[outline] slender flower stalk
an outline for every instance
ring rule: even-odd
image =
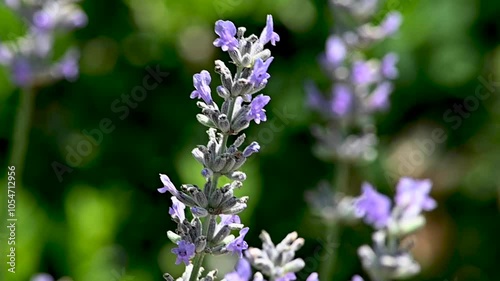
[[[327,191],[324,187],[306,194],[306,198],[309,202],[314,212],[320,216],[327,227],[328,238],[332,243],[337,244],[343,223],[355,220],[353,198],[346,195],[349,188],[349,172],[356,163],[373,161],[377,155],[376,146],[378,142],[373,118],[375,113],[389,109],[389,96],[393,89],[392,80],[398,77],[396,65],[398,58],[396,54],[390,53],[381,58],[369,58],[365,52],[380,41],[394,34],[398,29],[402,18],[398,12],[390,12],[378,26],[371,23],[379,8],[380,1],[351,1],[331,0],[331,7],[336,20],[333,33],[327,38],[325,51],[320,61],[332,84],[327,97],[310,81],[306,83],[307,101],[310,108],[318,112],[327,122],[326,127],[314,126],[312,132],[319,142],[313,151],[318,157],[335,163],[337,180],[333,181],[334,192]],[[336,254],[325,254],[320,275],[327,280],[330,280],[335,269]]]

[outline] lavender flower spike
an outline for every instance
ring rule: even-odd
[[[248,157],[254,153],[258,152],[260,149],[260,145],[256,142],[252,142],[251,144],[244,149],[243,154],[244,157]]]
[[[190,98],[194,99],[195,98],[200,98],[204,100],[207,105],[211,105],[213,101],[211,95],[211,90],[209,85],[211,81],[211,77],[209,72],[205,70],[204,70],[200,72],[202,73],[194,74],[193,77],[193,82],[194,86],[196,89],[191,93]]]
[[[403,217],[411,217],[419,215],[422,210],[430,211],[435,208],[437,204],[435,200],[430,197],[429,194],[432,186],[432,182],[428,179],[424,180],[418,180],[410,178],[401,178],[396,187],[397,190],[395,198],[395,201],[398,207],[403,208]]]
[[[275,43],[280,41],[280,37],[279,36],[273,29],[273,20],[272,15],[267,15],[267,20],[266,25],[260,36],[259,40],[262,45],[266,45],[269,41],[274,46],[277,44]]]
[[[189,265],[190,259],[194,257],[195,253],[195,245],[189,242],[187,242],[183,240],[182,240],[177,243],[178,247],[171,250],[171,252],[177,255],[176,264],[177,265],[184,261],[185,266]]]
[[[246,241],[244,241],[244,236],[248,233],[249,229],[250,228],[246,227],[242,229],[241,229],[239,233],[240,235],[227,245],[227,250],[233,253],[237,253],[238,254],[241,259],[242,257],[242,251],[248,249],[248,245]]]
[[[386,196],[377,192],[369,183],[363,183],[362,189],[363,191],[362,195],[357,199],[356,206],[357,215],[360,217],[364,217],[366,223],[373,225],[375,228],[380,229],[386,226],[390,218],[390,212],[391,204],[390,199]]]
[[[214,46],[219,47],[224,51],[229,51],[227,50],[233,51],[238,48],[238,41],[235,37],[237,31],[235,25],[230,21],[218,20],[215,25],[215,33],[220,36],[213,42]]]
[[[270,100],[270,97],[262,94],[260,94],[254,98],[250,104],[250,110],[248,114],[247,119],[249,121],[254,120],[258,125],[262,121],[266,121],[267,117],[265,113],[264,106],[268,104]]]
[[[227,281],[246,281],[250,280],[252,273],[251,266],[249,262],[245,258],[241,258],[237,263],[234,271],[226,274],[224,278]]]
[[[160,174],[160,178],[162,182],[164,185],[164,187],[156,189],[161,193],[170,192],[172,195],[177,196],[178,192],[177,190],[167,175],[163,174]]]
[[[257,87],[264,85],[266,85],[270,76],[267,72],[268,69],[270,65],[274,58],[270,56],[265,62],[260,58],[258,58],[255,62],[254,66],[253,71],[250,77],[250,82],[256,86]]]

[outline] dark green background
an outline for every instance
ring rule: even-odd
[[[196,122],[195,115],[199,110],[189,96],[192,90],[192,75],[206,69],[212,72],[214,59],[229,60],[228,55],[212,46],[214,22],[220,18],[229,19],[258,36],[264,26],[266,14],[273,14],[276,30],[282,38],[276,47],[271,47],[275,59],[269,71],[272,77],[264,93],[272,97],[268,110],[268,121],[247,131],[247,141],[259,140],[264,148],[243,168],[249,178],[238,194],[250,196],[250,207],[240,215],[251,230],[246,238],[251,245],[259,246],[258,233],[265,228],[277,242],[294,229],[307,241],[298,255],[306,259],[306,273],[319,269],[315,253],[323,248],[324,229],[319,220],[310,214],[304,200],[304,192],[314,187],[322,179],[332,179],[336,163],[324,163],[313,156],[311,148],[315,142],[308,128],[320,119],[305,107],[304,80],[311,79],[324,86],[328,84],[317,62],[334,19],[323,1],[292,0],[264,1],[221,0],[211,1],[130,0],[126,1],[84,1],[82,5],[90,20],[87,27],[59,40],[61,49],[72,41],[82,48],[81,77],[74,83],[60,82],[38,91],[25,168],[24,186],[18,187],[17,274],[6,273],[5,241],[2,235],[0,280],[26,280],[36,272],[48,272],[57,277],[70,276],[75,280],[160,280],[164,271],[178,277],[184,268],[173,264],[175,258],[165,232],[175,227],[168,214],[169,197],[155,191],[161,184],[157,173],[167,173],[175,184],[188,183],[202,184],[201,167],[190,155],[191,148],[207,141],[204,127]],[[377,19],[392,8],[403,12],[404,22],[399,35],[371,49],[371,55],[380,56],[391,49],[400,55],[400,73],[389,111],[376,117],[380,139],[379,158],[374,163],[351,168],[350,179],[351,194],[357,194],[362,181],[369,181],[387,194],[393,194],[396,176],[403,175],[433,179],[434,195],[440,206],[428,216],[428,226],[414,237],[416,256],[423,266],[423,272],[416,280],[499,280],[498,265],[500,249],[498,245],[499,225],[500,103],[498,97],[500,89],[500,6],[498,1],[450,0],[395,0],[387,2]],[[357,246],[370,242],[370,228],[359,224],[344,229],[340,244],[330,251],[338,251],[339,259],[335,280],[348,280],[354,274],[362,272],[356,253]],[[10,82],[6,70],[2,68],[0,75],[0,165],[6,167],[19,93]],[[145,68],[158,66],[170,75],[122,119],[110,106],[123,94],[130,94],[148,73]],[[67,148],[74,149],[86,138],[81,131],[97,129],[104,118],[110,118],[115,128],[76,165],[67,162]],[[481,101],[477,109],[460,118],[460,126],[444,118],[446,112],[474,95],[481,83],[479,77],[492,81],[488,98]],[[0,8],[0,39],[5,40],[23,34],[25,26],[5,8]],[[430,138],[434,128],[442,128],[448,137],[444,143],[435,143],[434,150],[408,169],[408,159],[423,151],[416,144]],[[231,268],[234,257],[208,260],[208,267],[218,266],[223,271]],[[52,167],[55,162],[72,168],[59,181]],[[281,118],[283,110],[294,116]],[[2,210],[7,207],[2,193]],[[1,186],[7,186],[4,175]]]

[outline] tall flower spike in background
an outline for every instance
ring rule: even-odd
[[[14,127],[14,133],[9,165],[15,165],[17,177],[21,179],[32,111],[37,88],[47,85],[61,79],[73,81],[78,77],[79,70],[78,66],[79,52],[74,48],[70,48],[61,56],[56,58],[53,53],[56,33],[68,33],[75,29],[85,26],[87,22],[87,15],[76,5],[77,1],[69,0],[45,0],[41,1],[5,0],[4,4],[21,18],[27,25],[27,32],[24,36],[12,41],[0,41],[0,64],[8,69],[12,82],[21,89],[20,103]]]
[[[313,126],[312,133],[319,140],[313,151],[319,158],[334,162],[336,166],[336,178],[333,183],[334,191],[324,182],[318,190],[307,192],[306,197],[313,212],[318,215],[327,226],[330,239],[336,240],[339,234],[339,225],[343,222],[355,220],[354,198],[344,195],[348,187],[349,170],[353,164],[371,161],[377,157],[376,146],[378,142],[373,118],[375,113],[389,109],[389,97],[393,88],[392,80],[398,77],[398,71],[396,65],[398,58],[396,54],[390,53],[380,58],[369,58],[366,51],[382,40],[396,33],[401,23],[401,15],[397,12],[390,12],[377,26],[372,23],[381,6],[380,1],[352,1],[330,0],[331,8],[335,21],[333,32],[326,41],[326,47],[320,61],[332,85],[325,96],[312,81],[306,82],[307,102],[311,109],[318,112],[325,121],[325,126]],[[331,279],[335,263],[335,255],[328,255],[329,258],[322,263],[320,275],[327,280]]]

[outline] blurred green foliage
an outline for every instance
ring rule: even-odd
[[[160,183],[158,173],[167,173],[175,184],[188,183],[203,184],[200,165],[189,154],[194,145],[206,143],[205,128],[198,124],[194,116],[199,110],[188,96],[192,89],[192,75],[203,69],[213,70],[214,59],[228,60],[228,55],[213,47],[213,23],[220,18],[228,19],[259,35],[267,13],[273,14],[281,41],[272,51],[276,58],[270,70],[272,77],[265,93],[272,96],[267,118],[284,129],[275,130],[268,122],[250,129],[246,139],[261,141],[263,150],[244,167],[249,179],[239,193],[250,196],[250,206],[242,215],[243,222],[250,226],[249,243],[257,246],[260,229],[266,229],[276,241],[295,229],[307,241],[299,254],[306,259],[306,272],[318,269],[317,253],[323,246],[324,227],[307,209],[303,194],[323,179],[333,178],[335,165],[319,161],[312,155],[311,148],[314,143],[308,128],[319,119],[305,108],[304,80],[311,79],[325,84],[326,80],[317,62],[333,20],[325,2],[320,0],[262,1],[203,0],[89,1],[81,3],[89,18],[89,25],[69,38],[61,38],[61,44],[77,43],[82,51],[80,79],[74,83],[60,82],[38,92],[26,162],[24,184],[17,189],[17,273],[6,273],[6,241],[2,235],[0,280],[27,280],[35,272],[48,272],[56,277],[71,276],[75,281],[162,280],[161,275],[167,271],[178,277],[184,266],[176,266],[166,231],[175,227],[168,215],[169,197],[156,193]],[[362,181],[369,181],[389,194],[393,191],[395,176],[431,177],[435,184],[433,195],[439,200],[439,208],[428,216],[428,227],[416,236],[415,254],[425,269],[417,280],[499,280],[498,265],[500,250],[498,245],[500,190],[497,168],[500,163],[500,103],[498,97],[500,90],[500,2],[472,0],[388,0],[382,14],[394,8],[403,12],[404,22],[400,34],[372,50],[375,57],[392,50],[400,55],[400,73],[390,110],[378,117],[380,144],[379,159],[371,164],[352,168],[350,179],[351,194],[356,194]],[[1,69],[0,76],[0,165],[5,172],[19,93],[10,82],[7,70]],[[339,264],[334,280],[348,280],[353,274],[362,272],[356,253],[357,246],[370,241],[370,229],[360,224],[343,230],[341,244],[332,250],[339,251]],[[113,109],[113,103],[123,104],[121,94],[130,94],[148,73],[147,67],[158,67],[170,74],[126,115]],[[492,82],[481,90],[492,93],[455,128],[444,118],[444,113],[474,94],[482,83],[480,77]],[[75,164],[68,160],[68,152],[87,139],[83,132],[98,129],[103,118],[109,118],[115,128]],[[403,169],[404,160],[434,128],[444,129],[448,139],[411,168]],[[24,33],[24,24],[4,7],[0,7],[0,40],[8,40]],[[234,256],[207,261],[207,265],[229,271],[234,263]],[[53,166],[55,162],[70,168],[59,181]],[[6,208],[5,191],[2,187],[1,201],[2,215]],[[6,176],[0,183],[6,187]]]

